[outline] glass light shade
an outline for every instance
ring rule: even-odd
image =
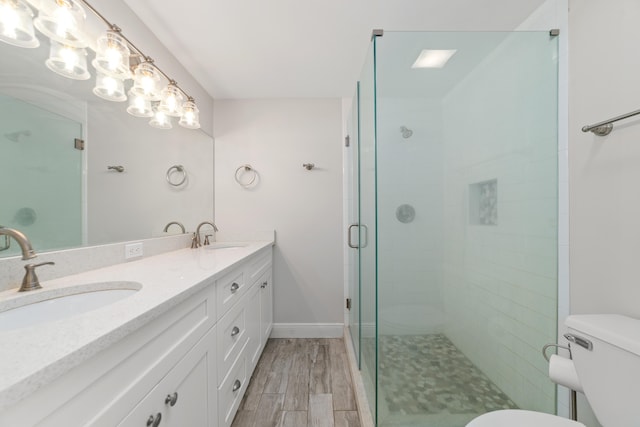
[[[131,77],[129,66],[130,49],[124,39],[117,33],[113,31],[108,31],[98,38],[97,45],[96,56],[92,63],[95,68],[103,73],[119,79],[126,79]]]
[[[147,100],[156,101],[160,100],[160,92],[158,88],[158,85],[160,81],[160,75],[156,68],[151,63],[145,62],[137,66],[134,71],[134,84],[131,90],[134,94],[145,97]]]
[[[45,63],[50,70],[65,77],[77,80],[86,80],[91,78],[87,68],[87,51],[83,48],[77,48],[61,44],[51,40],[50,53],[49,57]]]
[[[88,44],[83,32],[84,24],[86,17],[84,10],[75,0],[42,0],[41,7],[38,16],[33,22],[36,28],[42,33],[51,39],[69,46],[80,48],[87,47]]]
[[[146,99],[142,96],[137,95],[130,91],[129,94],[129,105],[127,108],[127,112],[132,115],[138,117],[153,117],[154,113],[153,112],[150,100]]]
[[[96,78],[96,85],[93,90],[94,94],[104,99],[111,101],[122,102],[127,99],[124,88],[124,81],[115,77],[98,72]]]
[[[183,104],[181,117],[179,121],[179,125],[186,128],[191,129],[200,129],[199,114],[199,110],[196,105],[193,101],[189,100]]]
[[[171,83],[161,91],[161,101],[158,107],[158,110],[165,113],[167,115],[175,117],[180,117],[182,113],[182,105],[184,98],[181,92],[175,84]]]
[[[0,40],[15,46],[27,48],[35,48],[40,45],[39,40],[35,37],[32,19],[33,13],[29,7],[20,0],[0,0]]]
[[[156,110],[153,117],[149,123],[153,127],[161,129],[171,129],[172,127],[170,117],[163,112],[158,110]]]

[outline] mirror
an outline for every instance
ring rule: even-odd
[[[36,49],[20,48],[0,42],[0,148],[0,225],[18,229],[28,236],[36,252],[165,236],[163,229],[169,221],[179,221],[191,232],[200,221],[213,219],[213,138],[202,131],[181,128],[174,119],[173,129],[163,130],[150,127],[147,119],[133,117],[126,112],[127,102],[109,102],[98,97],[91,92],[95,84],[95,70],[89,66],[92,79],[82,81],[68,79],[52,72],[44,65],[49,53],[49,39],[36,32],[41,45]],[[14,242],[5,250],[6,241],[0,237],[0,257],[17,255],[19,250]],[[174,225],[168,232],[175,235],[182,231]],[[89,63],[94,54],[89,49]]]

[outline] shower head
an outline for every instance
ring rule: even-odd
[[[413,131],[409,129],[405,126],[401,126],[400,128],[400,132],[401,132],[403,138],[407,139],[411,137],[413,133]]]
[[[3,134],[6,138],[14,142],[22,142],[25,137],[30,137],[32,133],[28,130],[20,130],[13,132]]]

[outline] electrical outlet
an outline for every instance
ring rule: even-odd
[[[139,257],[143,256],[143,243],[141,242],[136,242],[138,243],[133,243],[125,245],[125,259],[127,259]]]

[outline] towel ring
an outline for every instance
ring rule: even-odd
[[[185,168],[181,165],[173,165],[167,170],[166,177],[168,183],[173,186],[179,186],[185,183],[187,177],[187,173]],[[172,176],[176,173],[182,173],[181,179],[177,180],[172,180]]]
[[[246,188],[252,185],[255,181],[257,176],[257,172],[253,169],[251,165],[246,164],[238,167],[235,172],[235,181],[242,187]],[[249,179],[245,181],[241,179],[244,173],[249,173],[250,171],[251,175]]]

